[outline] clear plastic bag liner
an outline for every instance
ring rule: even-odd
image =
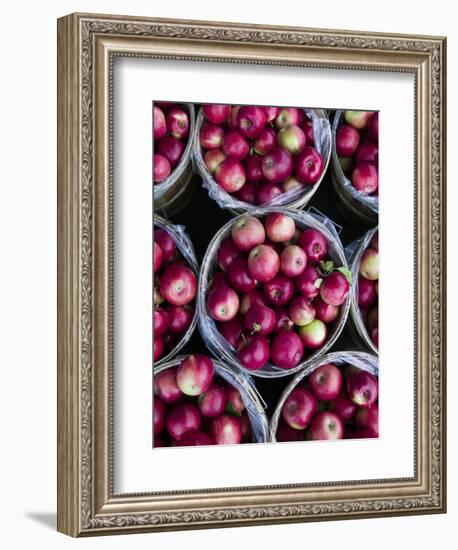
[[[360,341],[374,353],[378,355],[378,349],[374,344],[368,332],[358,304],[358,286],[359,268],[362,254],[368,247],[373,237],[378,230],[378,226],[366,232],[361,238],[350,243],[345,249],[345,254],[351,270],[353,282],[351,290],[351,296],[350,317],[356,334]]]
[[[172,236],[179,251],[198,279],[199,273],[199,267],[193,245],[185,230],[184,226],[173,224],[154,213],[153,222],[154,226],[167,231]],[[194,331],[197,324],[197,296],[195,302],[195,309],[193,319],[188,329],[170,352],[153,365],[157,366],[173,358],[186,344],[190,339]]]
[[[336,150],[335,144],[337,131],[341,125],[340,122],[343,115],[343,111],[337,111],[332,126],[332,142],[333,140],[332,155],[334,168],[338,182],[342,189],[352,197],[352,199],[363,204],[377,215],[379,210],[379,203],[378,196],[372,196],[357,190],[346,176],[343,171],[340,164]]]
[[[199,281],[198,302],[198,320],[200,333],[207,347],[215,357],[223,360],[235,370],[253,376],[268,378],[274,378],[288,376],[306,367],[315,358],[328,352],[342,331],[349,313],[350,303],[350,296],[341,307],[340,313],[330,332],[328,341],[319,350],[311,350],[295,368],[286,370],[269,363],[255,372],[244,368],[237,359],[236,351],[219,331],[214,320],[209,313],[207,305],[208,292],[214,271],[219,269],[217,262],[217,253],[222,241],[230,236],[232,226],[245,215],[249,215],[263,218],[269,213],[279,211],[272,207],[265,209],[257,209],[232,219],[216,233],[209,245],[202,263]],[[294,219],[298,228],[313,228],[323,233],[328,243],[328,255],[335,261],[337,266],[347,266],[344,250],[334,225],[329,219],[313,214],[298,210],[282,210],[282,212]]]
[[[182,104],[188,111],[190,119],[190,124],[188,140],[182,156],[179,162],[166,179],[160,183],[156,184],[153,183],[153,197],[154,201],[159,200],[169,192],[175,182],[184,172],[192,154],[193,140],[195,129],[195,109],[193,104],[189,103],[190,104]],[[153,156],[154,154],[154,139],[153,141]]]
[[[243,401],[245,405],[252,429],[253,440],[257,443],[263,443],[268,441],[268,422],[264,411],[265,405],[252,380],[249,376],[241,372],[235,372],[229,367],[222,362],[213,359],[215,373],[240,392]],[[161,372],[170,368],[177,368],[186,356],[179,356],[172,360],[154,367],[153,372],[153,376]]]
[[[307,116],[312,120],[315,144],[316,148],[323,158],[323,172],[319,180],[313,185],[305,185],[300,188],[288,191],[278,196],[270,202],[262,205],[262,207],[281,206],[286,206],[302,198],[305,204],[308,202],[316,191],[322,180],[329,164],[332,146],[331,127],[329,121],[325,112],[321,110],[305,109]],[[199,139],[200,129],[203,122],[203,115],[201,110],[197,116],[192,154],[192,158],[194,171],[201,175],[203,187],[207,189],[209,195],[220,207],[237,211],[258,209],[260,206],[247,203],[239,200],[234,196],[228,193],[217,184],[212,175],[208,170],[203,157]]]
[[[339,366],[350,365],[369,372],[378,377],[378,356],[359,351],[336,351],[317,358],[309,364],[307,368],[298,373],[290,382],[281,395],[269,424],[269,441],[276,442],[276,434],[281,413],[284,403],[295,387],[299,385],[302,381],[319,367],[326,364],[331,363]]]

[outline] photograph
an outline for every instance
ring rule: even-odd
[[[377,438],[379,402],[378,381],[378,302],[379,298],[378,217],[378,124],[384,113],[361,110],[314,109],[305,107],[182,103],[155,101],[152,108],[153,234],[153,448],[187,446]]]

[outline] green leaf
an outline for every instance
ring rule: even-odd
[[[352,282],[352,276],[351,272],[347,267],[343,266],[338,268],[337,267],[337,271],[341,272],[345,277],[351,286]]]

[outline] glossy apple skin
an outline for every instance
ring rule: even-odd
[[[226,288],[221,287],[219,288],[215,288],[211,290],[208,296],[208,307],[212,318],[218,321],[228,321],[232,319],[237,315],[239,308],[239,299],[237,293],[232,289],[228,287]]]
[[[369,134],[373,140],[377,143],[378,142],[379,130],[379,116],[378,112],[375,112],[370,118],[368,122],[368,126]]]
[[[253,305],[247,312],[244,317],[244,324],[247,330],[251,333],[257,333],[265,336],[271,333],[275,327],[276,319],[274,311],[268,307],[261,305]]]
[[[163,355],[165,350],[165,345],[163,337],[155,337],[153,343],[153,361],[155,362],[159,360]]]
[[[227,394],[225,389],[220,385],[213,383],[206,391],[199,396],[198,401],[198,406],[202,416],[212,418],[223,414],[227,403]]]
[[[255,304],[263,305],[267,305],[266,300],[259,290],[254,290],[245,294],[241,297],[240,302],[239,313],[244,316],[248,310]]]
[[[226,158],[226,156],[221,149],[210,149],[205,153],[204,157],[204,161],[207,167],[211,174],[215,174],[218,167]]]
[[[239,361],[247,370],[258,370],[264,366],[269,361],[270,349],[269,343],[265,337],[261,335],[255,335],[248,339],[239,349],[237,355]]]
[[[321,347],[325,343],[327,336],[327,330],[326,326],[323,322],[316,318],[314,321],[305,326],[300,326],[298,333],[303,344],[305,348],[310,349],[317,349]]]
[[[294,167],[294,173],[298,180],[307,185],[313,185],[319,180],[323,172],[324,164],[321,156],[315,148],[307,146],[295,156]]]
[[[336,134],[336,151],[339,156],[344,157],[351,157],[356,151],[358,147],[360,140],[360,136],[358,131],[354,127],[347,125],[342,125],[338,130]]]
[[[243,252],[248,252],[258,245],[264,243],[266,234],[262,222],[258,219],[252,216],[244,216],[235,222],[231,230],[232,240],[238,249]]]
[[[283,420],[281,420],[278,426],[276,436],[276,442],[283,442],[304,441],[305,437],[305,430],[295,429],[291,427]]]
[[[362,429],[368,429],[372,431],[378,437],[378,406],[376,403],[369,408],[359,408],[355,416],[355,427]]]
[[[344,117],[347,123],[354,127],[354,128],[361,129],[365,127],[373,113],[366,111],[344,111]]]
[[[273,121],[276,117],[278,115],[279,109],[278,107],[263,107],[264,112],[266,120],[266,123]]]
[[[162,110],[159,107],[155,106],[153,108],[153,136],[155,142],[159,140],[166,135],[167,131],[166,122],[165,116]]]
[[[234,387],[230,386],[227,390],[227,397],[226,410],[229,414],[241,416],[246,407],[241,395],[238,389]]]
[[[205,433],[196,429],[195,431],[190,431],[184,434],[180,440],[176,443],[180,446],[204,446],[213,444],[209,436]]]
[[[297,385],[291,392],[284,404],[281,413],[283,419],[288,426],[296,430],[305,430],[309,425],[317,411],[318,407],[317,401],[310,391]]]
[[[320,297],[326,304],[337,307],[344,303],[348,295],[350,289],[350,285],[346,277],[340,271],[334,271],[327,276],[326,276],[320,287]]]
[[[275,120],[275,124],[278,129],[281,129],[293,125],[300,125],[302,116],[297,108],[286,108],[279,109],[277,116]]]
[[[342,420],[334,413],[328,411],[324,412],[318,412],[311,423],[309,431],[309,435],[312,440],[330,440],[343,439],[344,435],[344,426]]]
[[[170,324],[170,318],[168,312],[164,309],[160,307],[154,307],[153,312],[153,336],[158,337],[163,336],[169,328]]]
[[[183,154],[185,147],[184,143],[180,140],[170,135],[164,137],[158,142],[157,147],[157,153],[166,157],[169,162],[172,169],[176,167],[180,160]]]
[[[372,281],[360,276],[358,280],[358,304],[361,309],[365,310],[373,305],[377,300],[377,293],[375,289],[375,281]]]
[[[291,217],[279,212],[268,213],[265,222],[265,229],[267,237],[273,242],[285,243],[294,237],[295,230],[295,222]]]
[[[264,295],[269,303],[276,306],[282,306],[288,304],[293,297],[295,289],[294,284],[290,277],[278,273],[274,278],[264,284]]]
[[[169,413],[166,420],[166,425],[169,435],[174,439],[180,441],[183,436],[188,432],[198,430],[200,426],[201,418],[200,414],[196,406],[188,401],[183,403],[179,403],[174,406]]]
[[[374,164],[376,165],[378,161],[378,145],[371,142],[363,142],[358,148],[356,152],[355,158],[357,165],[365,162]]]
[[[352,402],[363,408],[367,408],[374,405],[378,396],[378,382],[374,375],[363,370],[356,369],[347,376],[347,394]]]
[[[266,119],[264,111],[262,107],[252,106],[242,106],[238,111],[236,115],[236,126],[240,133],[247,138],[254,139],[260,135],[266,124]]]
[[[191,324],[193,319],[194,313],[194,308],[189,306],[169,306],[168,311],[169,318],[170,320],[168,329],[174,334],[184,334],[187,330]]]
[[[231,113],[231,105],[212,104],[202,105],[202,111],[205,118],[210,122],[217,124],[221,124],[227,121]]]
[[[167,112],[166,120],[167,128],[170,134],[178,139],[182,139],[187,137],[189,133],[189,117],[186,111],[179,107],[174,107]]]
[[[224,414],[212,420],[209,429],[210,437],[214,444],[221,445],[240,444],[242,440],[242,427],[240,419],[231,415]]]
[[[228,321],[222,322],[218,324],[219,331],[234,348],[236,348],[240,345],[241,341],[241,337],[244,331],[244,325],[239,315]]]
[[[245,258],[236,258],[229,267],[227,277],[230,287],[240,293],[247,293],[255,289],[257,285],[257,282],[249,273],[247,261]]]
[[[295,298],[291,303],[289,307],[289,315],[291,319],[296,326],[305,326],[311,323],[315,319],[316,313],[314,305],[308,301],[305,297],[301,295]]]
[[[163,254],[161,249],[159,245],[155,242],[153,244],[153,272],[156,273],[158,272],[162,264],[163,258]]]
[[[303,131],[299,126],[295,125],[291,125],[280,130],[277,136],[277,142],[280,147],[286,150],[293,155],[298,153],[305,147],[306,143],[306,137]]]
[[[344,422],[348,422],[352,420],[358,408],[357,405],[350,401],[344,392],[341,392],[338,396],[331,400],[328,406],[328,410],[338,415]]]
[[[367,194],[372,194],[377,190],[378,186],[378,172],[377,168],[374,164],[366,162],[361,163],[356,165],[356,166],[352,173],[351,178],[353,185],[357,190]]]
[[[168,404],[174,403],[180,400],[183,396],[183,394],[179,388],[176,381],[176,370],[172,368],[163,371],[157,374],[154,374],[153,380],[154,386],[154,393],[164,402]]]
[[[220,126],[207,122],[202,125],[199,136],[200,145],[206,150],[217,149],[221,149],[223,142],[224,133],[224,129]]]
[[[225,239],[221,244],[217,252],[217,259],[219,267],[224,270],[227,271],[233,262],[236,258],[240,257],[241,253],[240,249],[236,246],[232,239]]]
[[[246,139],[236,130],[230,130],[224,134],[222,148],[224,154],[228,157],[233,158],[239,161],[245,159],[248,155],[250,147]]]
[[[340,307],[327,304],[318,296],[314,300],[314,304],[316,312],[316,318],[322,321],[327,324],[329,324],[333,322],[337,319],[340,312]]]
[[[272,183],[278,184],[288,179],[292,174],[294,165],[293,158],[289,152],[280,148],[276,148],[264,156],[262,163],[262,171],[265,179]]]
[[[176,245],[174,240],[172,236],[164,229],[154,229],[154,240],[160,247],[162,251],[163,257],[163,261],[166,262],[172,259],[176,251]]]
[[[298,335],[292,331],[287,332],[283,332],[276,334],[271,345],[271,357],[273,364],[280,368],[287,369],[291,369],[297,366],[301,360],[303,355],[304,347]]]
[[[177,368],[176,377],[177,384],[182,393],[189,396],[197,396],[207,391],[213,381],[214,371],[213,362],[208,356],[200,354],[194,354],[186,357]]]
[[[277,147],[277,135],[275,131],[269,127],[264,128],[259,136],[254,143],[254,151],[259,155],[263,156],[267,154]]]
[[[275,310],[276,320],[276,324],[274,330],[276,332],[290,331],[294,328],[294,324],[290,318],[287,310],[283,307],[276,307]]]
[[[155,436],[160,434],[165,426],[166,418],[166,406],[159,398],[155,397],[153,401],[153,432]]]
[[[305,251],[308,261],[312,263],[316,263],[322,260],[326,257],[328,247],[326,237],[319,231],[313,228],[309,228],[304,230],[300,236],[297,244]]]
[[[307,265],[307,257],[305,252],[302,248],[297,245],[288,245],[282,252],[280,258],[280,268],[283,274],[289,277],[296,277],[302,273],[305,269]]]
[[[322,279],[318,271],[315,267],[311,265],[307,265],[303,272],[295,279],[296,286],[303,296],[309,300],[311,300],[319,295],[319,288],[322,283]]]
[[[283,192],[279,185],[272,182],[265,181],[259,183],[255,193],[255,205],[268,205],[272,203],[276,198],[280,196]]]
[[[367,248],[363,253],[361,257],[360,265],[359,270],[360,275],[366,279],[373,281],[378,280],[379,276],[379,258],[378,251],[370,248]]]
[[[262,165],[262,157],[258,155],[251,155],[246,158],[245,165],[247,180],[254,182],[259,182],[263,180]]]
[[[273,279],[280,269],[280,259],[277,252],[270,246],[261,244],[252,249],[248,257],[248,267],[250,275],[255,279],[261,282],[267,282]]]
[[[326,364],[320,366],[311,373],[308,378],[309,387],[317,399],[321,401],[330,401],[338,397],[341,392],[343,385],[343,377],[339,368],[332,364]]]
[[[161,277],[160,282],[160,290],[162,295],[170,304],[180,306],[188,304],[195,298],[197,290],[197,284],[196,277],[192,270],[185,266],[176,264],[172,264],[167,267]]]
[[[234,193],[240,190],[243,186],[245,184],[246,178],[245,170],[242,164],[237,160],[233,158],[227,158],[217,167],[215,174],[215,180],[223,189],[229,193]]]
[[[304,187],[302,183],[294,176],[290,176],[286,181],[282,182],[281,187],[282,191],[286,193],[287,192],[291,192],[291,193],[295,192],[299,189],[303,189]]]
[[[246,181],[242,188],[233,195],[238,199],[243,202],[250,204],[256,204],[256,198],[257,184],[252,181]]]
[[[153,157],[153,179],[155,184],[161,183],[163,181],[170,175],[171,171],[171,165],[168,159],[164,155],[155,153]]]
[[[371,338],[374,344],[378,349],[379,346],[379,331],[378,327],[371,330]]]

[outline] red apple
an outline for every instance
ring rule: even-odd
[[[343,382],[343,377],[339,368],[333,364],[328,364],[322,365],[313,371],[308,378],[309,385],[311,390],[317,399],[321,401],[330,401],[336,398],[341,393]]]
[[[173,305],[168,307],[168,313],[170,321],[168,329],[174,334],[184,334],[188,329],[192,322],[194,314],[194,308],[188,305],[184,306],[175,306]]]
[[[280,212],[274,212],[267,215],[265,222],[265,228],[267,236],[272,242],[284,243],[290,240],[294,236],[295,230],[295,223],[292,218]]]
[[[153,341],[153,361],[155,362],[159,360],[163,355],[165,350],[165,346],[164,339],[161,337],[155,337]]]
[[[226,158],[218,167],[215,173],[215,180],[223,189],[229,193],[233,193],[239,191],[245,183],[246,179],[245,171],[243,165],[238,160],[231,158]]]
[[[294,324],[290,318],[288,313],[286,309],[282,307],[276,307],[275,310],[276,320],[276,324],[274,330],[276,332],[280,332],[293,330]]]
[[[214,373],[213,361],[207,356],[199,354],[194,354],[186,357],[178,366],[176,376],[177,384],[183,394],[190,396],[198,396],[205,392],[210,386],[212,382]]]
[[[294,192],[298,190],[299,189],[304,189],[303,183],[299,181],[295,176],[290,176],[286,181],[281,184],[281,188],[285,193],[288,192]]]
[[[358,147],[360,140],[360,136],[358,131],[354,127],[347,125],[342,125],[338,130],[336,134],[336,151],[339,156],[344,157],[350,157],[354,154]]]
[[[378,349],[379,346],[379,332],[378,327],[371,330],[371,338],[374,344]]]
[[[202,105],[202,111],[205,118],[209,121],[216,124],[220,124],[226,122],[230,116],[231,110],[231,105],[210,104]]]
[[[244,326],[240,317],[236,316],[231,320],[219,323],[218,326],[219,331],[234,348],[237,348],[240,344],[242,335],[244,330]]]
[[[263,107],[264,112],[266,119],[266,123],[273,121],[276,117],[279,111],[279,107]]]
[[[357,369],[349,374],[347,378],[347,393],[349,397],[354,403],[363,408],[372,406],[376,402],[378,394],[378,382],[374,375],[363,370]]]
[[[364,310],[372,306],[377,300],[377,294],[375,288],[375,281],[369,280],[364,278],[360,276],[358,280],[358,304],[360,308]]]
[[[211,289],[221,287],[225,287],[229,286],[227,278],[227,273],[223,271],[219,271],[214,273],[210,280],[210,287]]]
[[[319,231],[312,228],[308,228],[303,231],[297,243],[306,253],[309,262],[316,263],[324,259],[327,253],[327,241],[324,235]]]
[[[379,116],[378,112],[375,112],[369,119],[368,124],[368,128],[369,134],[374,141],[378,142],[379,131],[379,127],[378,123],[379,121]]]
[[[305,430],[301,430],[290,427],[285,421],[281,420],[279,423],[277,430],[276,437],[277,442],[303,441],[304,441],[305,437]]]
[[[326,340],[327,336],[327,328],[325,324],[318,319],[316,319],[307,325],[300,327],[298,333],[302,342],[304,347],[308,349],[317,349],[323,346]]]
[[[292,331],[287,332],[281,332],[276,334],[271,345],[271,356],[273,364],[284,369],[291,369],[297,366],[302,358],[304,349],[304,347],[298,335]]]
[[[246,407],[241,395],[238,389],[232,386],[227,389],[227,398],[226,411],[230,414],[237,416],[241,416]]]
[[[348,295],[350,289],[350,285],[344,274],[339,271],[333,271],[326,277],[320,287],[320,298],[327,304],[333,306],[339,306],[344,303]]]
[[[304,120],[300,126],[304,133],[306,138],[306,145],[310,145],[313,146],[315,142],[313,127],[313,121],[308,118],[306,116]]]
[[[280,147],[286,150],[293,155],[298,153],[305,147],[306,143],[306,137],[303,131],[300,127],[295,125],[290,125],[292,126],[285,127],[280,130],[277,136],[277,142]]]
[[[256,196],[257,186],[255,182],[251,181],[246,181],[242,188],[233,195],[238,199],[243,202],[250,204],[256,204]]]
[[[247,370],[258,370],[264,366],[269,360],[270,349],[268,340],[263,336],[258,334],[251,337],[239,347],[237,355],[239,361]]]
[[[224,133],[224,129],[220,126],[207,122],[202,125],[199,136],[200,145],[205,149],[221,149],[223,141]]]
[[[201,431],[196,430],[194,431],[190,431],[184,434],[181,439],[177,442],[178,446],[197,446],[212,445],[212,442],[209,436],[205,433]]]
[[[354,128],[361,129],[365,127],[373,113],[365,111],[344,111],[344,117],[347,123],[354,127]]]
[[[318,296],[320,286],[323,280],[320,275],[318,271],[315,267],[311,265],[307,265],[303,272],[295,279],[296,286],[303,296],[309,300],[311,300],[317,296]]]
[[[363,162],[356,166],[352,173],[351,179],[354,186],[357,190],[367,194],[373,193],[377,190],[378,186],[378,172],[377,167],[373,164],[367,162]]]
[[[316,313],[315,308],[304,296],[297,296],[291,303],[289,307],[289,315],[294,324],[298,326],[305,326],[311,323],[315,318]]]
[[[289,152],[280,148],[276,148],[264,156],[262,163],[262,171],[265,178],[272,183],[280,183],[288,179],[291,175],[293,171],[293,158]]]
[[[163,111],[158,107],[154,105],[153,110],[153,134],[155,142],[159,140],[167,134],[166,120]]]
[[[379,274],[379,262],[378,251],[370,248],[367,248],[363,253],[361,257],[359,269],[359,273],[366,279],[373,281],[378,280]]]
[[[185,138],[189,133],[190,124],[189,121],[189,117],[186,111],[179,107],[175,107],[170,109],[167,113],[166,120],[167,128],[171,136],[181,139]]]
[[[376,165],[378,161],[378,145],[371,142],[363,142],[358,148],[356,152],[356,164],[367,163],[371,163]]]
[[[263,182],[259,183],[255,193],[255,205],[268,205],[272,203],[275,199],[283,193],[281,188],[277,184],[270,182]]]
[[[281,129],[293,125],[300,125],[302,117],[299,111],[299,109],[295,108],[289,108],[285,107],[285,108],[280,109],[275,120],[275,124],[278,129]]]
[[[209,432],[211,439],[215,444],[220,445],[239,444],[242,440],[242,427],[240,419],[236,417],[227,414],[223,414],[212,421],[210,425]]]
[[[344,435],[344,426],[342,420],[334,413],[327,411],[317,413],[311,424],[309,432],[310,438],[313,440],[330,440],[343,439]]]
[[[317,182],[320,178],[323,172],[324,165],[322,157],[315,148],[308,146],[296,155],[294,163],[294,171],[295,175],[302,183],[311,185]]]
[[[233,158],[237,160],[241,160],[245,159],[248,155],[250,147],[246,139],[237,131],[231,129],[224,135],[222,149],[224,153],[227,157]]]
[[[241,134],[247,138],[254,139],[260,135],[266,124],[266,119],[264,111],[262,107],[252,106],[242,106],[238,111],[236,117],[236,125]]]
[[[171,171],[171,165],[168,159],[164,155],[160,154],[154,154],[153,159],[153,179],[154,183],[160,183],[166,179],[170,175]]]
[[[154,241],[161,247],[163,261],[166,262],[170,260],[174,256],[176,249],[176,245],[174,240],[172,236],[164,229],[158,229],[154,228]]]
[[[307,256],[305,252],[302,248],[297,245],[292,244],[286,247],[281,254],[280,259],[280,268],[283,274],[289,277],[295,277],[301,274],[305,269],[307,265]]]
[[[198,406],[201,413],[204,417],[215,417],[223,414],[227,403],[227,394],[225,389],[220,385],[214,383],[203,393],[198,397]]]
[[[155,242],[154,241],[153,248],[153,272],[156,273],[158,272],[161,266],[163,259],[163,254],[161,249],[159,245]]]
[[[281,411],[282,417],[288,426],[297,430],[303,430],[307,428],[312,420],[317,411],[318,406],[317,401],[313,395],[305,388],[297,386],[291,392],[285,402]]]
[[[157,147],[157,153],[166,157],[169,162],[172,169],[176,167],[180,160],[183,154],[185,147],[184,143],[180,140],[170,135],[164,137],[158,142]]]
[[[278,272],[280,267],[280,259],[278,253],[270,246],[261,244],[252,249],[248,258],[248,269],[251,276],[255,279],[261,282],[267,282],[274,278]]]
[[[373,330],[374,328],[378,328],[378,306],[377,304],[370,308],[367,314],[367,325],[370,330]]]
[[[211,174],[215,174],[217,169],[222,162],[226,159],[226,156],[221,149],[210,149],[205,153],[204,157],[204,161],[207,167]]]
[[[170,368],[154,375],[154,393],[163,401],[168,404],[170,404],[179,401],[183,396],[183,395],[176,382],[176,369]]]
[[[232,289],[228,287],[219,287],[211,290],[208,296],[208,307],[212,318],[218,321],[228,321],[232,319],[236,316],[239,309],[239,299],[237,293]]]
[[[160,290],[162,295],[170,304],[180,306],[188,304],[196,297],[197,287],[196,277],[192,270],[185,266],[177,264],[172,264],[167,267],[161,277],[160,282]]]
[[[243,252],[248,252],[258,245],[264,243],[265,239],[265,231],[262,222],[258,219],[252,216],[246,216],[239,218],[233,225],[231,233],[233,241],[237,248]]]
[[[281,306],[288,304],[291,300],[294,294],[295,289],[294,284],[291,278],[281,274],[277,274],[274,278],[264,284],[264,294],[270,304]]]
[[[263,175],[261,165],[262,167],[262,158],[258,155],[249,155],[245,162],[246,175],[248,180],[252,182],[258,182],[263,180]]]
[[[228,270],[227,278],[230,286],[236,291],[242,293],[246,293],[255,289],[257,285],[257,281],[251,276],[248,269],[247,260],[244,258],[236,258],[231,264]]]
[[[259,155],[263,156],[267,154],[271,151],[276,148],[277,144],[277,135],[275,131],[270,127],[265,127],[254,143],[254,151]]]
[[[166,416],[166,407],[164,403],[156,396],[153,401],[153,432],[155,436],[160,434],[165,426]]]
[[[165,447],[166,445],[164,441],[161,436],[156,436],[154,437],[153,448],[156,448]]]
[[[240,257],[241,253],[240,249],[237,247],[232,239],[223,240],[217,252],[217,258],[218,264],[220,268],[227,271],[233,262],[236,258]]]
[[[337,318],[340,312],[340,307],[327,304],[318,296],[313,301],[316,312],[316,318],[322,321],[327,324],[334,322]]]
[[[378,436],[378,406],[376,403],[369,408],[359,408],[356,414],[355,419],[355,427],[363,429],[369,429],[374,432],[375,435]]]
[[[196,406],[188,401],[183,403],[179,403],[172,408],[167,417],[166,422],[166,426],[169,433],[172,438],[179,441],[187,432],[198,430],[200,426],[201,419],[200,414]]]
[[[266,305],[266,301],[263,295],[258,290],[254,290],[250,292],[243,295],[240,300],[240,306],[239,310],[240,314],[245,315],[248,310],[251,307],[256,304],[259,305]]]
[[[260,305],[253,305],[247,312],[244,317],[244,325],[252,334],[257,333],[265,336],[271,333],[275,327],[276,319],[274,311],[266,306]]]
[[[355,414],[358,407],[353,402],[349,400],[344,391],[343,391],[329,403],[328,410],[338,415],[344,422],[348,422],[352,420]]]
[[[153,314],[153,336],[156,337],[163,336],[169,328],[170,324],[170,318],[168,312],[162,308],[158,307],[154,307]]]

